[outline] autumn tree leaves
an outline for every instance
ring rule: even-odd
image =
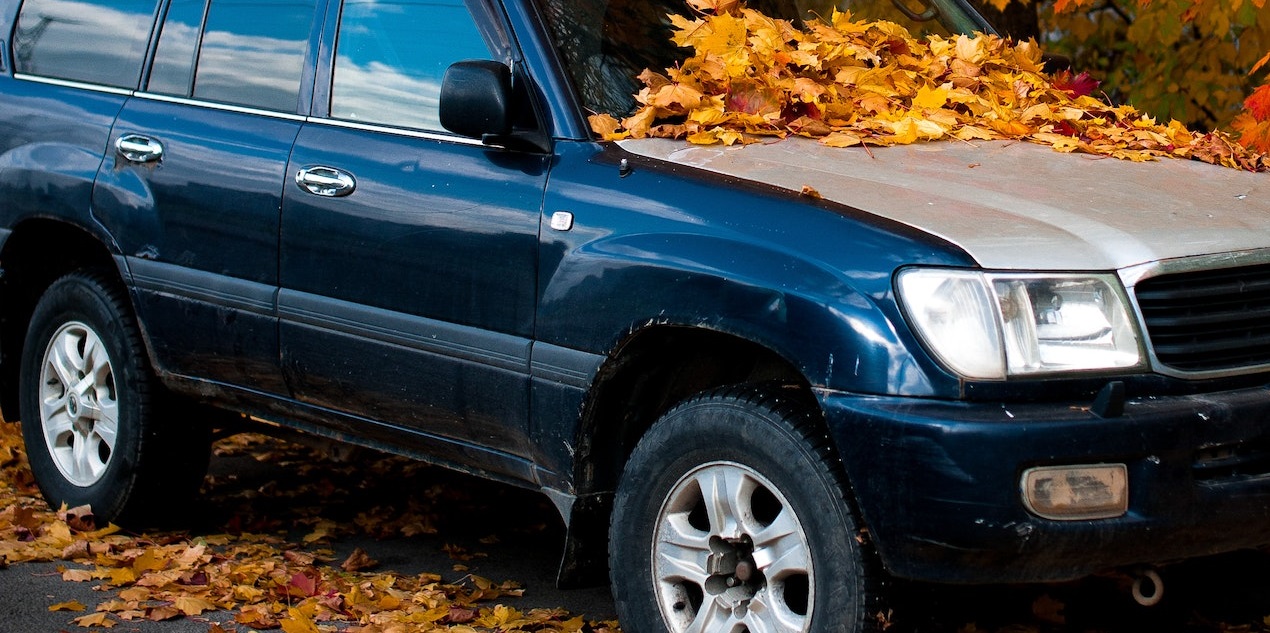
[[[1178,120],[1162,123],[1130,105],[1113,106],[1094,94],[1097,83],[1084,74],[1046,74],[1038,45],[989,35],[917,38],[895,23],[855,21],[846,11],[800,27],[740,6],[731,0],[693,0],[700,15],[694,20],[672,15],[675,43],[694,52],[677,67],[639,75],[645,86],[635,97],[642,107],[621,121],[605,113],[591,117],[592,128],[606,139],[654,136],[683,138],[698,144],[754,142],[768,137],[807,136],[834,147],[904,144],[937,139],[981,140],[1014,139],[1049,144],[1059,151],[1096,154],[1145,161],[1166,156],[1197,159],[1242,169],[1263,170],[1270,166],[1267,156],[1244,149],[1224,132],[1194,133]]]
[[[1009,7],[1013,13],[1031,12],[1039,22],[1039,32],[1046,50],[1069,58],[1074,66],[1103,78],[1103,89],[1116,99],[1165,119],[1178,119],[1193,129],[1231,128],[1245,145],[1263,152],[1270,151],[1270,121],[1263,111],[1270,99],[1266,62],[1270,57],[1270,8],[1264,0],[982,0],[998,8]]]

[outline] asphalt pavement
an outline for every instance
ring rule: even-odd
[[[553,586],[564,528],[549,502],[539,494],[371,453],[341,462],[325,461],[300,448],[242,447],[214,458],[199,515],[182,518],[181,534],[214,534],[235,530],[276,533],[298,544],[319,517],[347,526],[358,525],[321,544],[337,562],[359,547],[379,563],[372,571],[414,575],[430,571],[453,583],[472,573],[499,583],[512,579],[524,588],[523,597],[501,597],[498,602],[517,609],[562,608],[597,622],[615,617],[608,587],[561,591]],[[1270,631],[1270,556],[1262,552],[1242,552],[1164,567],[1165,593],[1161,605],[1147,609],[1132,602],[1126,577],[1112,575],[1053,585],[954,587],[900,583],[894,584],[894,630],[921,633],[1068,633],[1092,631],[1103,633],[1201,633]],[[72,620],[85,613],[49,610],[50,605],[76,600],[90,608],[112,596],[89,582],[63,582],[58,567],[74,563],[16,563],[0,570],[0,633],[50,633],[88,630],[76,627]],[[232,613],[212,612],[160,622],[122,621],[109,632],[206,633],[214,622],[231,632],[251,630],[234,623]]]

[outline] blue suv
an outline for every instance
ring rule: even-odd
[[[691,14],[679,0],[0,0],[0,411],[22,422],[34,474],[50,504],[89,505],[102,519],[143,522],[162,500],[192,497],[205,471],[212,431],[263,423],[386,450],[543,492],[568,525],[561,583],[611,581],[626,631],[796,633],[879,628],[887,577],[947,582],[1044,582],[1270,544],[1270,183],[1265,176],[1176,160],[1147,165],[1063,155],[1027,143],[936,144],[838,151],[801,139],[738,148],[696,147],[670,140],[596,141],[586,115],[630,112],[640,70],[675,65],[668,13]],[[930,0],[921,7],[864,0],[850,5],[857,17],[892,17],[927,32],[992,30],[963,0]],[[828,2],[765,0],[755,7],[790,19],[828,12]],[[1138,578],[1139,599],[1150,603],[1161,588]]]

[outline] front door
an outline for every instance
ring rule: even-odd
[[[389,4],[366,0],[346,0],[340,13],[331,77],[318,77],[313,119],[302,128],[291,156],[283,208],[279,307],[283,366],[295,397],[305,402],[367,419],[513,455],[524,455],[528,404],[529,342],[534,323],[539,216],[548,163],[544,155],[491,148],[447,133],[438,124],[438,94],[447,65],[460,59],[507,59],[507,46],[484,8],[461,0],[406,0]]]

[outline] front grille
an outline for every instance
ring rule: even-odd
[[[1144,280],[1137,285],[1135,292],[1151,344],[1158,360],[1163,364],[1178,370],[1192,372],[1235,369],[1270,364],[1270,264],[1244,267],[1170,274]]]

